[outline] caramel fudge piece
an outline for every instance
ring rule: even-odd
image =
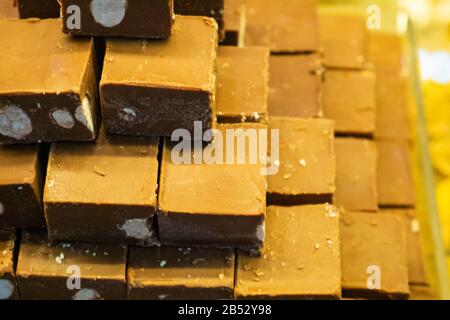
[[[155,299],[185,300],[208,299],[233,299],[235,258],[232,250],[166,247],[138,248],[132,247],[129,254],[127,274],[128,282],[128,298],[143,300]]]
[[[174,0],[175,10],[176,14],[191,16],[204,16],[214,18],[218,24],[219,38],[224,39],[225,35],[224,8],[224,4],[225,0]]]
[[[338,207],[350,210],[373,211],[377,211],[378,207],[377,178],[377,153],[376,144],[372,141],[364,139],[344,138],[335,138],[336,164],[336,186],[335,203]]]
[[[282,117],[271,117],[269,123],[269,129],[279,129],[279,151],[279,169],[276,175],[268,175],[268,203],[276,205],[294,205],[332,202],[333,196],[335,191],[336,163],[334,149],[334,121],[326,119],[306,119]]]
[[[61,8],[63,32],[68,34],[75,35],[112,36],[117,36],[139,38],[166,38],[171,35],[174,13],[173,4],[173,0],[94,0],[90,1],[82,0],[59,0],[61,3]]]
[[[0,230],[0,300],[18,299],[18,291],[16,287],[15,269],[16,259],[15,245],[16,235],[15,231]]]
[[[397,34],[378,31],[372,31],[369,35],[369,46],[368,55],[369,59],[375,66],[377,73],[389,73],[399,75],[402,71],[404,64],[404,41],[401,35]]]
[[[317,117],[321,115],[321,85],[322,81],[321,76],[321,60],[319,54],[308,54],[304,55],[272,55],[270,58],[270,76],[269,115],[281,116],[304,117],[304,118]]]
[[[42,205],[42,193],[45,176],[45,165],[48,151],[46,147],[37,145],[18,145],[16,146],[6,146],[0,147],[0,228],[24,228],[41,227],[45,225],[44,215]]]
[[[3,49],[0,54],[0,68],[2,72],[0,76],[0,144],[25,143],[63,141],[85,141],[94,139],[97,131],[97,121],[95,106],[97,94],[95,75],[94,44],[92,39],[80,39],[75,41],[62,34],[59,28],[60,19],[48,19],[44,20],[0,20],[0,33],[9,35],[0,39],[0,45]]]
[[[266,188],[267,180],[263,173],[263,164],[259,161],[251,162],[251,140],[259,142],[257,136],[260,130],[268,130],[263,124],[230,124],[218,126],[218,134],[205,150],[196,146],[191,150],[185,150],[188,160],[181,163],[179,159],[174,158],[174,154],[180,153],[179,146],[166,140],[162,157],[158,203],[158,220],[159,236],[162,243],[170,245],[228,247],[239,247],[251,250],[257,250],[264,240],[264,219],[266,208]],[[211,159],[201,158],[214,150],[218,151],[223,147],[222,158]],[[235,149],[233,155],[230,150],[225,150],[226,146],[236,141],[234,148],[242,142],[245,146],[244,150]],[[249,157],[240,163],[239,157],[244,155],[239,152],[244,151]],[[225,136],[227,130],[234,134],[230,137]],[[253,131],[255,139],[250,138]]]
[[[153,138],[138,138],[118,136],[107,136],[101,133],[96,143],[82,144],[55,144],[51,147],[44,197],[46,216],[50,239],[55,240],[71,240],[146,245],[154,245],[155,235],[152,226],[153,216],[156,210],[156,202],[158,167],[158,161],[157,156],[159,139]]]
[[[244,46],[244,41],[246,21],[246,11],[245,0],[226,0],[224,6],[225,33],[225,38],[221,43],[225,45],[240,46]]]
[[[38,18],[42,19],[55,18],[59,18],[60,14],[60,6],[57,0],[15,0],[17,4],[19,12],[20,18],[24,19],[27,18]]]
[[[247,21],[245,39],[245,46],[263,46],[270,47],[272,52],[281,53],[301,53],[318,51],[319,47],[319,32],[317,6],[317,0],[304,0],[300,1],[286,0],[246,0]]]
[[[362,298],[404,299],[409,297],[407,258],[407,241],[402,217],[380,212],[375,214],[362,212],[341,212],[341,247],[342,269],[342,288],[344,296]]]
[[[339,222],[338,212],[335,207],[326,204],[322,205],[285,207],[269,206],[266,219],[266,223],[268,232],[261,257],[252,257],[238,251],[236,274],[235,294],[237,298],[245,298],[249,299],[260,298],[303,298],[336,299],[341,297],[341,288]]]
[[[32,231],[24,231],[22,235],[16,274],[20,292],[22,298],[28,300],[71,300],[93,300],[126,299],[126,266],[127,250],[126,246],[101,244],[71,243],[53,243],[48,240],[45,231],[34,230]]]
[[[368,44],[368,33],[366,27],[366,22],[364,17],[348,15],[325,14],[321,14],[319,19],[320,25],[321,42],[324,53],[324,66],[331,68],[339,68],[362,69],[366,60],[366,56]]]
[[[376,78],[374,73],[370,71],[350,71],[328,70],[325,74],[325,78],[323,84],[323,97],[322,95],[323,110],[325,117],[336,120],[336,133],[344,135],[373,136],[375,130],[376,102]]]
[[[174,33],[168,40],[159,42],[117,39],[107,41],[104,70],[100,86],[103,115],[106,130],[110,133],[134,135],[170,136],[175,129],[186,129],[193,133],[194,121],[201,121],[205,130],[212,127],[215,114],[215,97],[216,77],[215,70],[217,43],[217,24],[213,19],[204,17],[177,16],[174,25]]]
[[[269,74],[269,57],[270,53],[267,48],[257,47],[251,47],[239,48],[228,46],[221,46],[218,51],[217,66],[217,91],[216,110],[218,122],[225,123],[248,122],[266,122],[268,113],[267,106]]]
[[[408,144],[405,142],[377,141],[378,153],[378,185],[379,205],[385,207],[413,207],[415,204],[415,198],[414,185],[412,175],[412,170],[410,162],[410,153]]]
[[[16,6],[14,4],[14,0],[0,0],[0,18],[18,18],[18,10]]]
[[[377,74],[376,94],[377,104],[375,137],[379,139],[400,140],[407,141],[411,140],[411,134],[412,134],[409,122],[407,88],[407,80],[396,75],[393,75],[382,73]]]

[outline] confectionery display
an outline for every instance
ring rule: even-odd
[[[366,11],[354,13],[324,10],[323,0],[0,0],[0,255],[0,300],[241,300],[248,299],[415,300],[444,298],[445,293],[436,279],[435,241],[438,236],[424,217],[432,201],[421,194],[428,159],[418,147],[427,141],[413,120],[416,115],[411,109],[412,71],[407,68],[405,34],[371,28]]]

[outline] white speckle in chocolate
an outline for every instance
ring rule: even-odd
[[[101,297],[98,293],[98,292],[92,289],[85,288],[80,290],[73,296],[73,300],[96,300],[101,298]]]
[[[94,0],[91,2],[90,9],[92,14],[96,22],[101,25],[105,27],[114,27],[120,24],[124,19],[127,7],[127,0]]]
[[[10,281],[6,279],[0,279],[0,300],[5,300],[11,298],[11,297],[14,292],[15,288],[14,284]]]
[[[4,214],[5,210],[5,209],[4,205],[0,202],[0,215]]]
[[[125,232],[127,237],[136,239],[141,240],[146,240],[151,238],[153,234],[149,227],[147,219],[128,219],[123,225],[118,227],[119,229],[120,230]]]
[[[60,253],[55,259],[55,260],[58,264],[62,264],[65,258],[65,257],[64,253]]]
[[[170,296],[166,294],[162,294],[158,296],[158,299],[163,300],[168,298]]]
[[[162,260],[160,263],[160,267],[163,268],[167,263],[167,261],[166,260]]]
[[[75,118],[80,122],[92,132],[94,131],[94,127],[91,108],[90,102],[88,97],[85,97],[81,105],[76,108],[75,113]]]
[[[260,224],[257,228],[256,232],[256,236],[259,241],[264,242],[265,234],[265,224],[264,223]]]
[[[121,109],[120,114],[119,116],[124,120],[127,122],[131,122],[135,121],[137,116],[136,111],[132,108],[127,108],[129,107]]]
[[[0,110],[0,134],[9,137],[19,140],[23,139],[32,132],[32,126],[31,121],[27,114],[21,109],[19,107],[8,105]]]
[[[71,129],[74,127],[75,123],[74,119],[72,115],[69,111],[65,110],[56,110],[52,112],[51,112],[50,116],[53,121],[59,126],[66,129]]]

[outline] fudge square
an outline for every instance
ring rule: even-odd
[[[111,36],[118,36],[140,38],[166,38],[170,36],[172,27],[174,13],[173,6],[173,0],[95,0],[91,1],[81,0],[59,0],[61,3],[61,8],[63,32],[67,34],[74,35]],[[79,7],[78,11],[74,10],[74,6]],[[80,19],[77,24],[77,13]]]
[[[266,219],[267,235],[261,256],[253,257],[238,251],[236,273],[235,297],[240,298],[252,299],[257,298],[300,298],[339,299],[341,295],[341,270],[339,228],[339,217],[337,209],[333,206],[326,204],[316,205],[285,207],[269,206]]]
[[[369,33],[369,46],[368,53],[369,61],[373,63],[377,73],[385,73],[397,75],[401,74],[405,63],[404,40],[401,35],[397,34],[378,31],[373,31]]]
[[[203,16],[210,17],[215,19],[218,25],[219,36],[220,40],[223,40],[225,36],[225,32],[224,9],[225,1],[230,1],[228,0],[174,0],[175,12],[177,14],[189,16]]]
[[[42,145],[15,145],[13,146],[0,146],[0,229],[7,228],[26,228],[41,227],[45,225],[44,214],[42,204],[42,194],[45,177],[45,164],[47,157],[48,149]]]
[[[30,20],[24,20],[2,19],[0,23],[0,34],[7,35],[0,38],[0,45],[2,49],[0,53],[0,118],[0,144],[24,143],[64,141],[87,141],[95,139],[97,131],[96,103],[97,93],[95,76],[94,39],[71,39],[60,32],[60,19]]]
[[[414,207],[415,203],[415,195],[412,169],[410,161],[410,155],[409,144],[406,142],[384,141],[377,141],[378,155],[378,185],[379,205],[383,207]]]
[[[270,47],[272,53],[296,53],[315,52],[319,50],[319,28],[317,8],[317,0],[304,0],[300,1],[286,0],[246,0],[247,21],[245,39],[245,46],[263,46]]]
[[[158,218],[159,238],[163,244],[186,246],[238,247],[253,250],[258,250],[264,239],[264,218],[266,210],[266,191],[267,180],[261,169],[265,166],[258,160],[254,165],[250,161],[250,139],[245,138],[246,147],[245,151],[249,158],[243,163],[238,162],[239,155],[236,149],[230,162],[226,161],[211,162],[199,161],[199,149],[194,147],[187,155],[194,161],[181,163],[174,161],[173,154],[177,154],[174,143],[166,140],[162,157],[158,203]],[[234,130],[237,136],[237,130],[242,129],[244,134],[254,131],[267,130],[267,126],[260,124],[236,124],[218,125],[217,131],[221,133],[224,148],[227,143],[226,130]],[[209,145],[208,150],[212,153],[221,148],[218,134]],[[223,156],[231,158],[231,154],[224,150]],[[233,137],[228,139],[238,140]]]
[[[21,298],[28,300],[109,300],[126,299],[126,269],[127,247],[120,245],[94,244],[74,242],[70,243],[56,243],[48,240],[45,230],[23,231],[16,272]]]
[[[274,175],[268,175],[267,204],[280,205],[292,205],[322,203],[332,202],[335,190],[336,162],[334,148],[334,121],[326,119],[308,119],[281,117],[271,117],[269,123],[270,130],[278,129],[280,138],[279,171]]]
[[[128,284],[128,298],[141,300],[160,299],[180,300],[213,299],[233,299],[235,263],[235,255],[233,250],[227,249],[182,248],[161,246],[161,247],[144,248],[130,247],[127,272]]]
[[[324,64],[326,67],[337,68],[362,69],[367,59],[366,56],[368,45],[368,33],[366,27],[366,21],[364,17],[355,15],[340,15],[324,13],[319,16],[320,25],[321,41],[323,47],[324,57]]]
[[[269,73],[269,57],[270,53],[267,48],[257,47],[248,47],[242,48],[227,46],[219,47],[217,62],[217,88],[216,107],[217,119],[219,123],[252,122],[266,122],[268,114],[267,105]]]
[[[96,142],[84,144],[53,144],[50,152],[46,183],[44,193],[45,211],[49,235],[52,240],[70,240],[145,245],[154,245],[155,237],[152,220],[156,210],[156,202],[158,167],[157,159],[159,139],[155,138],[112,136],[107,136],[102,131]]]
[[[342,287],[344,296],[360,298],[381,298],[386,299],[407,298],[409,294],[408,283],[407,252],[407,240],[402,217],[383,212],[373,213],[345,211],[341,213],[341,246],[342,268]]]
[[[270,80],[269,99],[268,103],[269,107],[269,114],[272,116],[287,116],[308,118],[315,117],[319,117],[322,113],[321,107],[322,65],[319,54],[305,54],[303,55],[272,55],[270,58]]]
[[[240,46],[244,46],[244,40],[246,21],[246,5],[245,0],[225,0],[224,7],[225,33],[225,37],[221,44],[225,45]]]
[[[145,40],[109,39],[107,43],[103,73],[100,85],[103,119],[107,132],[119,134],[154,136],[170,136],[175,129],[186,129],[193,133],[194,121],[201,121],[205,131],[213,126],[215,114],[215,96],[216,78],[215,67],[218,42],[217,37],[217,23],[210,17],[176,16],[173,34],[168,40],[149,42]]]
[[[367,139],[343,138],[335,138],[336,165],[336,190],[334,202],[339,208],[343,208],[347,210],[374,211],[378,211],[377,173],[377,150],[375,142]]]
[[[322,100],[324,117],[336,120],[336,133],[344,135],[373,136],[375,131],[376,101],[376,78],[374,72],[370,71],[336,70],[327,70],[325,74],[323,85],[323,93]]]
[[[17,288],[16,287],[16,283],[15,272],[14,268],[16,261],[16,256],[15,245],[16,235],[15,231],[0,230],[0,300],[16,299],[19,297]]]

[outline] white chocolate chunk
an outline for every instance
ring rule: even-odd
[[[111,28],[116,26],[120,24],[125,16],[127,7],[128,5],[126,0],[93,0],[90,5],[90,9],[95,21],[102,26]]]
[[[75,123],[74,119],[72,115],[69,111],[65,110],[56,110],[51,113],[51,117],[57,125],[58,125],[66,129],[71,129],[74,127]]]
[[[120,226],[119,225],[119,230],[125,232],[127,237],[130,238],[141,240],[146,240],[151,238],[153,234],[149,227],[147,219],[130,219]]]
[[[81,105],[77,107],[76,111],[75,112],[75,118],[80,122],[92,132],[94,131],[93,117],[92,114],[91,105],[88,97],[85,97]]]
[[[14,284],[10,281],[6,279],[0,279],[0,300],[6,300],[12,297],[12,296],[14,292],[15,288]]]
[[[23,139],[32,132],[32,126],[31,121],[27,114],[20,108],[16,106],[8,105],[0,110],[0,134],[9,137],[19,140]]]
[[[93,289],[92,289],[85,288],[80,290],[73,296],[73,300],[94,300],[101,299],[101,297],[97,291]]]

